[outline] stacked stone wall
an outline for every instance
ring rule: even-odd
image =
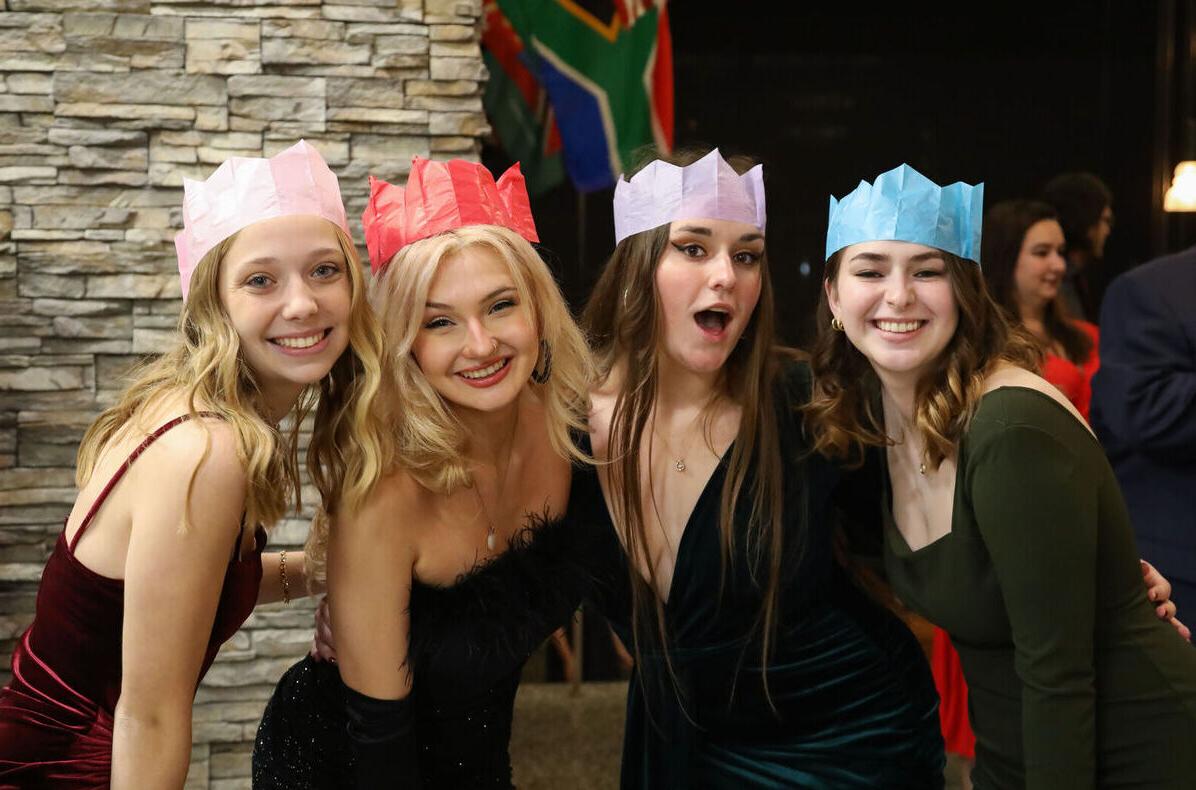
[[[486,126],[480,100],[485,74],[478,45],[481,0],[207,0],[0,0],[0,682],[7,682],[12,645],[32,619],[36,582],[75,496],[73,470],[75,446],[97,411],[112,401],[130,364],[168,342],[181,304],[172,239],[180,225],[181,178],[204,178],[229,155],[268,156],[304,137],[320,150],[339,177],[350,217],[359,217],[366,199],[366,174],[402,181],[413,155],[476,158]],[[275,680],[305,650],[310,634],[310,606],[261,608],[224,649],[198,693],[194,716],[194,748],[188,788],[248,788],[248,757],[260,712]],[[281,523],[271,536],[271,545],[297,547],[306,533],[308,512]]]

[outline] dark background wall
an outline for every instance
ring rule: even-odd
[[[669,4],[675,50],[677,143],[715,143],[726,151],[752,154],[764,161],[768,188],[768,242],[786,339],[797,344],[807,339],[821,271],[828,195],[842,196],[858,183],[905,161],[940,183],[985,181],[987,202],[1034,195],[1051,176],[1069,170],[1090,170],[1106,180],[1115,194],[1116,227],[1107,249],[1106,270],[1112,274],[1163,252],[1180,241],[1190,218],[1162,215],[1161,198],[1176,159],[1192,141],[1189,93],[1191,0],[1106,0],[1039,2],[886,4],[714,3],[680,0]],[[580,197],[568,185],[532,201],[544,245],[550,250],[572,304],[580,306],[614,242],[609,190]],[[579,205],[585,205],[584,238],[579,240]],[[501,152],[488,151],[488,163],[503,164]]]

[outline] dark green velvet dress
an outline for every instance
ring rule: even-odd
[[[763,689],[759,638],[749,635],[762,600],[742,551],[730,569],[720,598],[719,502],[727,454],[698,499],[680,542],[665,618],[671,637],[669,653],[678,688],[674,688],[662,653],[649,638],[641,640],[642,656],[630,685],[622,767],[623,790],[794,788],[941,788],[944,757],[937,716],[937,696],[921,648],[902,622],[858,591],[832,559],[833,493],[839,480],[839,469],[809,452],[795,407],[809,395],[809,372],[803,364],[789,366],[778,389],[781,444],[786,460],[784,524],[786,545],[778,638],[766,675],[772,704]],[[595,472],[583,469],[575,479],[569,508],[580,528],[594,529],[602,536],[594,565],[608,569],[598,605],[630,648],[630,580],[626,558],[605,507]]]
[[[892,523],[891,510],[886,507],[886,564],[891,584],[905,603],[947,631],[959,653],[968,685],[971,720],[977,739],[974,778],[976,789],[1017,788],[1060,790],[1101,787],[1196,788],[1196,650],[1156,616],[1145,596],[1130,522],[1115,479],[1099,443],[1067,409],[1040,391],[1008,386],[985,395],[960,446],[951,533],[913,552]]]

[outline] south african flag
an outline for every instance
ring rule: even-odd
[[[565,168],[578,190],[591,191],[611,186],[630,164],[633,151],[649,143],[666,153],[673,145],[673,92],[671,43],[664,0],[487,0],[485,41],[493,81],[487,92],[487,107],[499,136],[512,157],[524,158],[519,146],[550,166],[555,141],[554,120],[562,142]],[[522,121],[514,126],[494,110],[505,95],[508,117],[512,101],[511,83],[522,102]],[[546,113],[539,89],[545,90],[552,113]]]

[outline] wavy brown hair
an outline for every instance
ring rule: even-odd
[[[926,463],[935,468],[954,451],[979,403],[986,377],[1000,361],[1037,371],[1043,357],[1037,341],[1009,320],[988,292],[978,264],[943,251],[946,270],[958,308],[958,327],[931,371],[918,384],[915,399],[915,423],[925,442]],[[814,439],[814,450],[856,466],[862,463],[867,447],[893,444],[886,434],[880,409],[880,382],[867,359],[852,345],[845,333],[831,328],[832,315],[824,287],[817,311],[818,330],[809,362],[814,376],[813,396],[803,410]],[[825,266],[824,281],[835,287],[843,255],[842,249],[831,256]]]
[[[243,530],[274,524],[291,507],[298,509],[301,504],[298,453],[300,424],[315,407],[315,426],[308,450],[308,467],[325,506],[360,501],[378,477],[383,436],[371,415],[381,376],[381,336],[365,298],[364,278],[352,241],[338,228],[335,233],[345,260],[350,289],[349,346],[321,381],[304,389],[291,415],[291,426],[284,436],[276,424],[262,416],[256,379],[240,351],[240,340],[219,297],[219,267],[237,235],[230,236],[207,253],[195,268],[188,300],[182,306],[175,344],[162,355],[142,363],[115,404],[101,413],[89,428],[78,449],[76,478],[80,488],[87,483],[104,448],[130,431],[150,432],[155,426],[142,424],[145,413],[156,403],[175,393],[183,394],[193,419],[199,410],[218,413],[234,430],[238,455],[248,475]],[[194,477],[193,472],[187,497],[190,504]],[[205,449],[196,470],[209,450]]]
[[[1016,295],[1015,272],[1026,235],[1031,227],[1039,222],[1047,220],[1059,221],[1059,213],[1047,203],[1030,200],[1010,200],[994,204],[986,215],[984,221],[981,261],[984,267],[984,275],[994,299],[1004,310],[1008,319],[1015,324],[1021,324],[1021,315]],[[1043,321],[1048,343],[1057,343],[1069,360],[1078,365],[1088,359],[1093,347],[1092,338],[1075,323],[1063,299],[1057,296],[1046,305]]]
[[[629,236],[616,247],[593,290],[582,321],[594,344],[599,380],[606,380],[617,370],[622,382],[610,419],[608,442],[608,481],[613,520],[625,544],[630,566],[634,647],[639,656],[641,636],[660,640],[670,674],[675,678],[667,649],[668,635],[656,586],[656,571],[648,555],[641,454],[645,437],[651,453],[653,432],[648,424],[654,412],[659,384],[659,350],[663,342],[661,306],[654,273],[668,243],[669,225]],[[722,371],[720,394],[743,409],[739,430],[734,442],[721,495],[719,524],[724,583],[731,558],[743,551],[763,599],[749,632],[762,635],[761,658],[765,668],[775,639],[782,557],[782,466],[773,393],[781,357],[775,344],[773,290],[766,257],[761,260],[761,290],[757,307]],[[691,164],[710,151],[690,148],[660,159],[681,166]],[[740,175],[756,164],[746,157],[729,157],[728,162]],[[746,500],[749,516],[746,524],[735,524],[734,515]],[[648,569],[649,580],[645,583],[637,569],[641,563]],[[710,412],[702,430],[708,437]],[[649,469],[648,496],[652,492]]]

